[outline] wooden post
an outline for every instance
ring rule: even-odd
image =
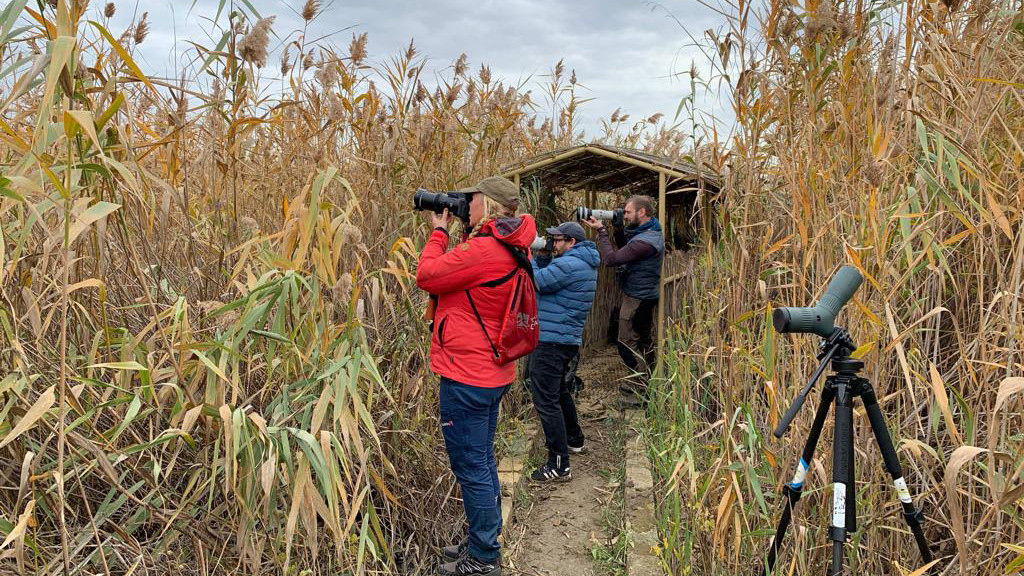
[[[588,350],[597,342],[602,342],[606,337],[609,318],[602,307],[599,314],[588,314],[587,324],[590,326],[590,330],[584,333],[590,338],[582,342],[581,350]],[[588,186],[584,191],[584,202],[586,207],[594,208],[596,199],[596,192],[592,186]],[[592,306],[601,300],[601,293],[602,287],[607,293],[608,287],[600,282],[602,266],[598,265],[598,281]],[[588,238],[596,242],[597,238],[596,231],[584,225],[584,230]],[[575,213],[569,214],[569,220],[575,220]]]
[[[596,203],[596,192],[593,187],[588,187],[586,191],[586,205],[590,208],[594,208]],[[592,237],[596,239],[596,232],[593,230],[588,228],[588,230],[591,234],[591,238]]]
[[[659,286],[658,322],[657,329],[657,359],[656,366],[659,371],[662,364],[663,351],[664,345],[664,336],[666,309],[665,286],[665,276],[666,270],[665,266],[666,258],[663,252],[661,267]],[[659,189],[658,208],[659,220],[662,226],[666,249],[668,240],[668,224],[666,220],[667,209],[666,204],[666,173],[659,171]]]
[[[709,195],[706,184],[702,178],[699,182],[699,192],[700,204],[699,208],[705,235],[705,240],[710,246],[710,241],[712,226],[711,216],[712,216],[709,204]]]

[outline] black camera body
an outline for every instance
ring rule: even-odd
[[[415,191],[413,199],[414,209],[421,211],[430,211],[441,215],[447,208],[450,214],[466,222],[469,220],[469,208],[470,198],[468,193],[458,192],[432,192],[422,188]]]
[[[586,220],[592,217],[599,220],[610,221],[617,228],[622,227],[624,220],[624,209],[607,210],[595,209],[587,207],[578,207],[575,212],[576,220]]]

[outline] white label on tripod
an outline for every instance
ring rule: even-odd
[[[846,496],[847,488],[845,484],[840,482],[834,483],[833,500],[833,507],[832,526],[845,529],[846,511]]]
[[[906,481],[902,476],[894,480],[894,484],[898,494],[900,501],[906,504],[912,504],[912,500]]]
[[[794,489],[801,489],[803,485],[808,472],[808,463],[802,458],[801,458],[790,486]]]

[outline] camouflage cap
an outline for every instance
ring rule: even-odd
[[[458,190],[466,193],[479,192],[488,197],[509,208],[517,208],[519,201],[519,191],[513,182],[503,177],[497,176],[494,176],[483,179],[474,186]]]

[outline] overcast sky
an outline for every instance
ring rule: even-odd
[[[369,60],[380,63],[403,51],[413,38],[420,54],[428,57],[426,72],[447,68],[462,52],[468,55],[472,71],[487,63],[493,76],[515,84],[532,76],[528,86],[534,90],[536,102],[544,101],[537,85],[561,57],[568,71],[575,68],[579,82],[588,89],[582,94],[595,100],[583,106],[581,120],[589,138],[599,134],[600,121],[620,107],[634,119],[661,112],[671,121],[681,100],[690,93],[688,72],[693,62],[701,72],[707,69],[704,57],[692,44],[680,22],[697,38],[707,29],[720,29],[724,23],[722,17],[694,0],[666,0],[659,5],[641,0],[327,0],[308,37],[334,34],[328,39],[345,53],[353,33],[369,32]],[[156,74],[174,75],[173,50],[177,40],[179,53],[188,51],[187,38],[209,47],[214,44],[206,35],[220,0],[196,0],[190,12],[192,0],[115,0],[118,9],[110,27],[115,37],[130,24],[132,17],[148,10],[152,31],[140,48],[140,66]],[[280,39],[302,26],[299,11],[305,0],[248,0],[262,16],[277,16],[273,29]],[[697,108],[731,123],[728,104],[713,95],[698,93]],[[270,73],[276,74],[277,58],[273,58]],[[94,2],[98,10],[105,2]]]

